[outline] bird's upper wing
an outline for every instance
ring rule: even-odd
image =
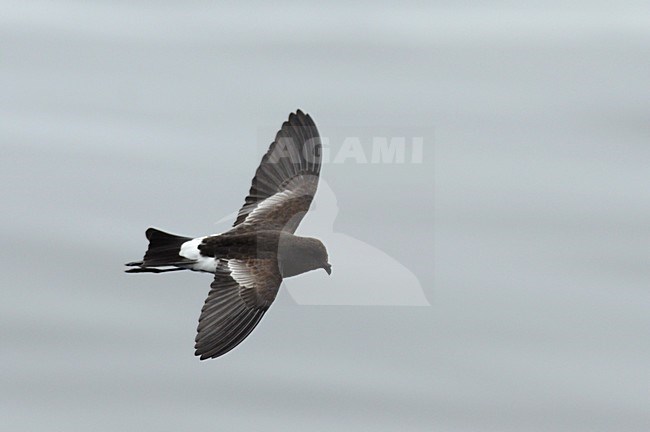
[[[299,110],[295,113],[290,114],[288,121],[284,122],[257,170],[248,195],[243,206],[239,211],[234,226],[236,231],[250,231],[263,229],[278,230],[294,233],[298,225],[307,211],[316,192],[321,166],[321,142],[317,128],[310,116]]]
[[[282,280],[277,267],[277,262],[271,259],[251,259],[247,260],[223,259],[219,261],[211,288],[200,315],[195,347],[195,355],[200,356],[201,360],[218,357],[231,350],[244,340],[257,325],[275,298]]]

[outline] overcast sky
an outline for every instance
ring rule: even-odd
[[[2,300],[0,304],[0,415],[4,429],[14,431],[358,430],[523,431],[650,431],[650,128],[650,10],[641,2],[540,3],[522,9],[512,2],[418,4],[361,2],[354,6],[276,3],[223,7],[210,2],[4,1],[0,7],[0,163]],[[244,343],[222,358],[201,362],[192,355],[196,323],[211,280],[207,274],[126,275],[122,263],[140,258],[146,249],[145,228],[152,226],[191,237],[227,230],[246,194],[258,163],[281,123],[298,107],[312,115],[326,141],[330,160],[323,166],[321,189],[298,234],[322,238],[329,250],[334,273],[314,272],[289,280],[263,321]],[[376,139],[395,144],[395,153],[377,153]]]

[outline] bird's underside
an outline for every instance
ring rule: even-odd
[[[321,145],[318,131],[311,117],[298,110],[282,126],[258,167],[249,192],[232,228],[224,234],[193,238],[174,235],[152,228],[146,231],[149,247],[142,260],[127,264],[129,273],[157,273],[186,270],[214,273],[214,279],[200,315],[195,347],[197,356],[203,359],[221,356],[242,342],[259,322],[275,298],[283,278],[321,267],[330,272],[326,250],[320,241],[294,235],[295,230],[309,208],[317,188],[321,164]]]

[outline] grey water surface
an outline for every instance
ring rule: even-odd
[[[220,4],[204,1],[8,1],[0,3],[0,270],[0,429],[8,431],[333,431],[650,431],[650,9],[642,2],[536,2],[373,2]],[[311,114],[328,142],[330,158],[321,171],[330,195],[317,195],[314,206],[327,209],[308,218],[297,233],[331,238],[333,276],[318,271],[294,278],[247,341],[222,358],[201,362],[192,355],[197,318],[212,279],[206,274],[126,275],[122,263],[142,257],[146,244],[143,231],[150,226],[193,237],[226,230],[243,201],[260,158],[283,120],[298,107]],[[373,138],[404,137],[405,158],[373,156]]]

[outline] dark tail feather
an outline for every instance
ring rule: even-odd
[[[151,267],[179,266],[191,262],[179,255],[181,245],[192,238],[170,234],[153,228],[146,229],[146,236],[149,241],[149,246],[142,261],[136,261],[125,264],[131,267],[140,267],[127,270],[125,271],[130,273],[147,272],[157,273],[177,270],[175,269],[152,269]]]
[[[127,273],[142,273],[146,272],[153,273],[160,273],[176,271],[185,270],[187,269],[181,268],[176,267],[163,269],[152,267],[135,267],[137,268],[132,268],[124,271]]]

